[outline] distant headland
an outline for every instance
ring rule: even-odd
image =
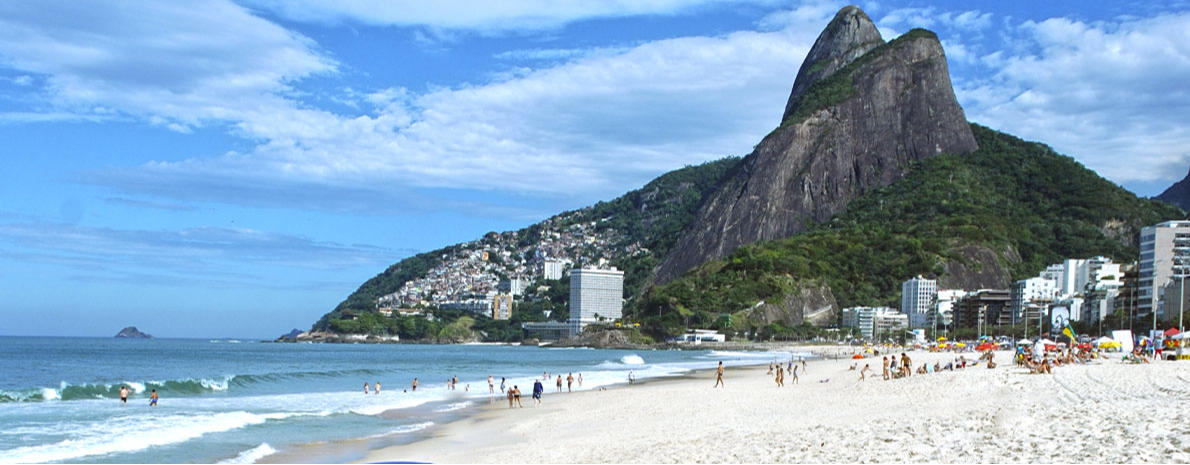
[[[131,338],[146,339],[153,338],[153,336],[149,334],[140,332],[135,326],[130,326],[123,329],[114,336],[116,338]]]

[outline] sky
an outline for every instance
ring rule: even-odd
[[[0,1],[0,313],[3,335],[110,336],[130,324],[157,336],[273,338],[293,328],[306,329],[362,283],[405,256],[538,222],[558,212],[614,198],[671,169],[747,152],[777,125],[802,59],[842,2],[753,0],[513,1],[290,0],[96,1]],[[887,40],[918,26],[937,31],[945,49],[957,97],[970,121],[1042,142],[1141,196],[1154,196],[1187,174],[1190,158],[1190,2],[880,1],[859,2]]]

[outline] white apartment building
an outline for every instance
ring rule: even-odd
[[[515,276],[514,278],[502,279],[497,286],[497,290],[502,293],[517,296],[521,296],[528,284],[527,280]]]
[[[908,324],[907,315],[902,314],[895,309],[888,307],[851,307],[842,310],[842,326],[847,327],[859,328],[861,335],[864,339],[872,339],[875,334],[879,334],[877,326],[877,317],[880,316],[880,320],[887,325],[894,321],[903,321]],[[884,318],[887,316],[894,316],[894,318]]]
[[[602,320],[609,322],[622,317],[624,272],[614,269],[606,270],[585,268],[570,270],[570,323],[573,335],[581,334],[584,327]]]
[[[1057,284],[1054,280],[1041,277],[1035,277],[1015,282],[1011,290],[1009,305],[1009,310],[1014,315],[1020,315],[1023,310],[1031,304],[1047,306],[1054,301],[1057,295]]]
[[[1142,228],[1140,250],[1138,297],[1138,316],[1152,315],[1155,310],[1158,318],[1165,318],[1163,305],[1161,303],[1164,291],[1172,279],[1184,279],[1190,269],[1190,221],[1170,221]]]
[[[963,290],[938,290],[933,311],[930,318],[927,322],[929,327],[950,325],[953,320],[953,313],[956,302],[968,293]]]
[[[543,277],[547,280],[557,280],[561,279],[563,275],[564,265],[562,261],[558,260],[547,259],[544,263],[543,268]]]
[[[930,314],[933,307],[937,292],[937,285],[935,280],[926,279],[919,275],[902,283],[902,312],[906,314],[909,320],[909,325],[913,327],[924,327],[929,324]]]

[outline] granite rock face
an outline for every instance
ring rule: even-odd
[[[1153,199],[1174,205],[1184,210],[1190,210],[1190,173],[1185,178],[1172,185]]]
[[[911,162],[944,153],[967,153],[978,148],[966,118],[954,95],[944,52],[935,34],[917,29],[885,44],[869,18],[856,6],[841,10],[818,39],[801,68],[781,126],[766,137],[702,204],[698,213],[656,271],[654,281],[662,284],[709,260],[721,258],[741,246],[758,241],[780,239],[806,230],[812,223],[824,221],[845,210],[850,201],[865,193],[888,185],[904,177]]]
[[[796,326],[806,322],[819,326],[825,326],[835,323],[838,312],[838,304],[829,286],[812,281],[800,281],[794,291],[784,295],[779,303],[772,303],[764,302],[744,312],[744,318],[766,325],[775,322],[779,322],[787,326]]]

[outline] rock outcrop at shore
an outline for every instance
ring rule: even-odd
[[[116,338],[126,338],[149,339],[154,337],[149,334],[140,332],[135,326],[130,326],[123,329],[114,336]]]
[[[951,86],[946,58],[935,33],[915,29],[886,44],[865,12],[854,6],[843,8],[821,34],[798,73],[781,126],[766,137],[704,203],[655,274],[655,282],[664,283],[705,262],[723,257],[741,246],[763,240],[780,239],[806,230],[812,223],[824,221],[845,210],[850,201],[863,194],[888,185],[904,177],[911,162],[943,153],[964,153],[977,150],[977,144]]]

